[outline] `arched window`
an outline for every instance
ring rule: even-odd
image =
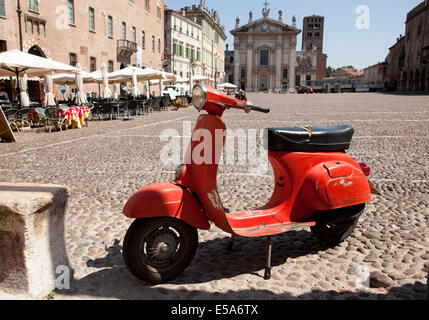
[[[246,76],[246,71],[243,67],[241,70],[241,77],[243,80]]]

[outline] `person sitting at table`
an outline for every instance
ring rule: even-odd
[[[7,101],[9,101],[9,97],[5,87],[1,87],[0,90],[0,100]]]

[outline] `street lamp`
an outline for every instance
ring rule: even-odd
[[[22,12],[21,7],[20,0],[17,0],[17,9],[19,30],[19,36],[20,46],[20,50],[23,51],[23,44],[22,29],[21,22]]]

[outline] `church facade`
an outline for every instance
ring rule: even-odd
[[[302,31],[296,27],[296,20],[293,16],[291,26],[283,22],[283,14],[281,10],[277,20],[273,19],[269,17],[270,10],[266,8],[262,10],[263,18],[253,21],[253,12],[249,13],[249,22],[245,25],[241,26],[238,17],[236,21],[236,28],[230,32],[234,37],[234,57],[233,55],[234,73],[232,79],[234,79],[234,84],[246,91],[250,92],[257,91],[274,91],[279,92],[294,91],[296,84],[296,68],[297,54],[296,50],[297,36]]]

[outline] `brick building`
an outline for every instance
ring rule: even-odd
[[[413,9],[407,14],[405,36],[400,36],[397,40],[396,44],[389,49],[389,53],[386,59],[388,66],[389,83],[397,83],[397,88],[401,91],[417,91],[429,89],[429,1],[425,0]]]
[[[21,0],[22,12],[22,22],[23,50],[35,54],[73,65],[79,62],[84,70],[89,72],[99,70],[102,63],[106,64],[110,71],[130,65],[162,69],[162,53],[164,46],[164,0],[53,0]],[[7,0],[0,0],[0,51],[19,49],[19,38],[17,10],[17,1]]]
[[[317,53],[316,64],[316,69],[315,80],[322,80],[326,77],[327,59],[327,55],[323,53],[324,34],[325,20],[324,16],[313,15],[311,16],[304,17],[303,21],[302,42],[302,51],[311,52],[315,48]]]
[[[379,89],[386,88],[388,83],[388,72],[387,74],[388,64],[385,62],[381,62],[372,66],[366,67],[368,68],[363,69],[363,84],[368,85]]]

